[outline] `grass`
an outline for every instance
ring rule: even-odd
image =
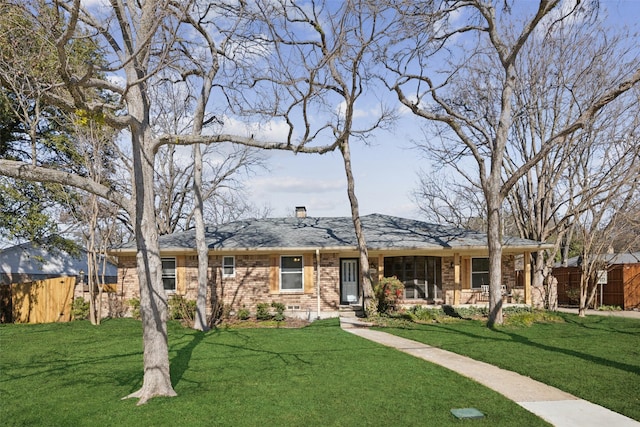
[[[475,320],[460,320],[443,323],[419,324],[407,322],[382,329],[387,332],[445,349],[499,366],[523,374],[640,421],[640,320],[610,316],[588,316],[582,319],[574,314],[558,314],[565,322],[536,323],[531,326],[506,326],[488,329],[484,322]]]
[[[141,323],[131,319],[113,319],[96,328],[85,321],[60,324],[0,326],[0,421],[5,426],[143,426],[243,426],[274,425],[286,426],[399,425],[458,425],[465,421],[455,419],[450,412],[451,408],[476,407],[487,415],[486,419],[473,421],[473,425],[510,426],[535,426],[548,424],[495,392],[445,369],[349,334],[340,329],[337,320],[319,321],[303,329],[222,329],[203,333],[184,328],[174,321],[169,323],[169,337],[172,381],[179,397],[154,399],[139,408],[134,400],[119,400],[140,387],[142,376]]]

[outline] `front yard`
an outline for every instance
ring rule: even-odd
[[[427,321],[423,324],[402,321],[388,322],[393,326],[380,329],[386,332],[462,354],[530,377],[640,421],[640,320],[608,316],[589,316],[582,318],[572,314],[542,314],[552,320],[546,323],[537,323],[530,327],[522,326],[518,319],[525,319],[529,316],[525,312],[523,316],[514,316],[516,326],[503,326],[492,330],[486,327],[483,320],[459,320],[451,319],[440,323]],[[554,316],[562,322],[554,321]]]
[[[172,378],[178,398],[156,398],[140,408],[135,400],[119,400],[140,386],[142,374],[141,325],[133,319],[116,319],[95,328],[84,320],[65,324],[0,325],[0,419],[3,425],[99,426],[154,425],[210,426],[215,425],[254,426],[265,424],[323,426],[352,425],[457,425],[463,422],[450,415],[451,408],[476,407],[488,415],[484,420],[473,420],[474,425],[527,426],[546,425],[542,420],[492,391],[447,370],[348,334],[340,329],[337,320],[320,321],[301,329],[247,329],[225,328],[203,333],[186,329],[176,322],[169,323]],[[480,321],[462,320],[428,324],[402,323],[383,330],[479,359],[525,374],[640,421],[640,320],[609,317],[589,317],[585,319],[563,314],[564,323],[535,324],[530,327],[503,327],[490,330]]]
[[[172,380],[179,397],[154,399],[138,408],[135,400],[119,400],[140,386],[142,374],[141,327],[139,322],[131,319],[106,320],[101,327],[93,327],[86,321],[58,324],[0,326],[0,421],[6,426],[141,426],[214,426],[302,425],[309,426],[371,425],[457,425],[461,422],[450,414],[452,408],[475,407],[487,414],[486,419],[474,421],[474,425],[527,426],[548,425],[542,420],[494,392],[440,367],[356,337],[341,330],[337,320],[320,321],[302,329],[221,329],[203,333],[184,328],[174,321],[169,324]]]

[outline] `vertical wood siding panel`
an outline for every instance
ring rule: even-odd
[[[270,257],[269,281],[269,294],[275,294],[279,293],[279,257],[275,255]]]
[[[313,293],[315,285],[314,280],[314,275],[313,254],[305,254],[303,257],[304,291],[305,294]]]

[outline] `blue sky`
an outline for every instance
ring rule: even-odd
[[[350,208],[346,188],[346,179],[342,157],[338,151],[322,155],[301,154],[295,155],[289,152],[269,152],[269,162],[270,171],[251,178],[247,187],[252,189],[251,201],[260,206],[269,206],[272,210],[272,216],[287,216],[292,215],[296,206],[306,206],[309,216],[350,216]],[[355,179],[356,193],[359,200],[361,215],[379,213],[414,218],[418,217],[417,207],[411,199],[410,192],[416,187],[418,170],[422,167],[429,168],[426,162],[412,146],[411,139],[420,135],[418,127],[412,124],[418,120],[405,115],[397,125],[393,133],[381,131],[365,145],[359,141],[352,143],[351,153]]]
[[[356,192],[359,202],[361,215],[377,213],[413,218],[420,218],[419,210],[411,194],[417,188],[419,170],[432,171],[431,165],[414,146],[412,141],[424,138],[420,126],[423,121],[408,114],[403,114],[392,132],[381,131],[371,138],[367,147],[358,141],[352,143],[352,160],[355,177]],[[338,152],[321,155],[297,155],[287,152],[269,152],[269,172],[251,178],[247,186],[251,191],[250,199],[255,205],[271,207],[271,216],[292,216],[295,206],[306,206],[309,216],[350,216],[350,208],[346,190],[346,181],[342,159]],[[610,21],[618,25],[629,25],[637,31],[640,18],[640,0],[604,0],[601,7],[607,11]]]

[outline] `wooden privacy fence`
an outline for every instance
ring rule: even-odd
[[[3,305],[10,305],[11,319],[4,318],[4,322],[27,323],[67,322],[71,320],[71,309],[76,281],[76,277],[60,277],[58,278],[50,279],[26,283],[14,284],[9,285],[9,292],[4,291]]]

